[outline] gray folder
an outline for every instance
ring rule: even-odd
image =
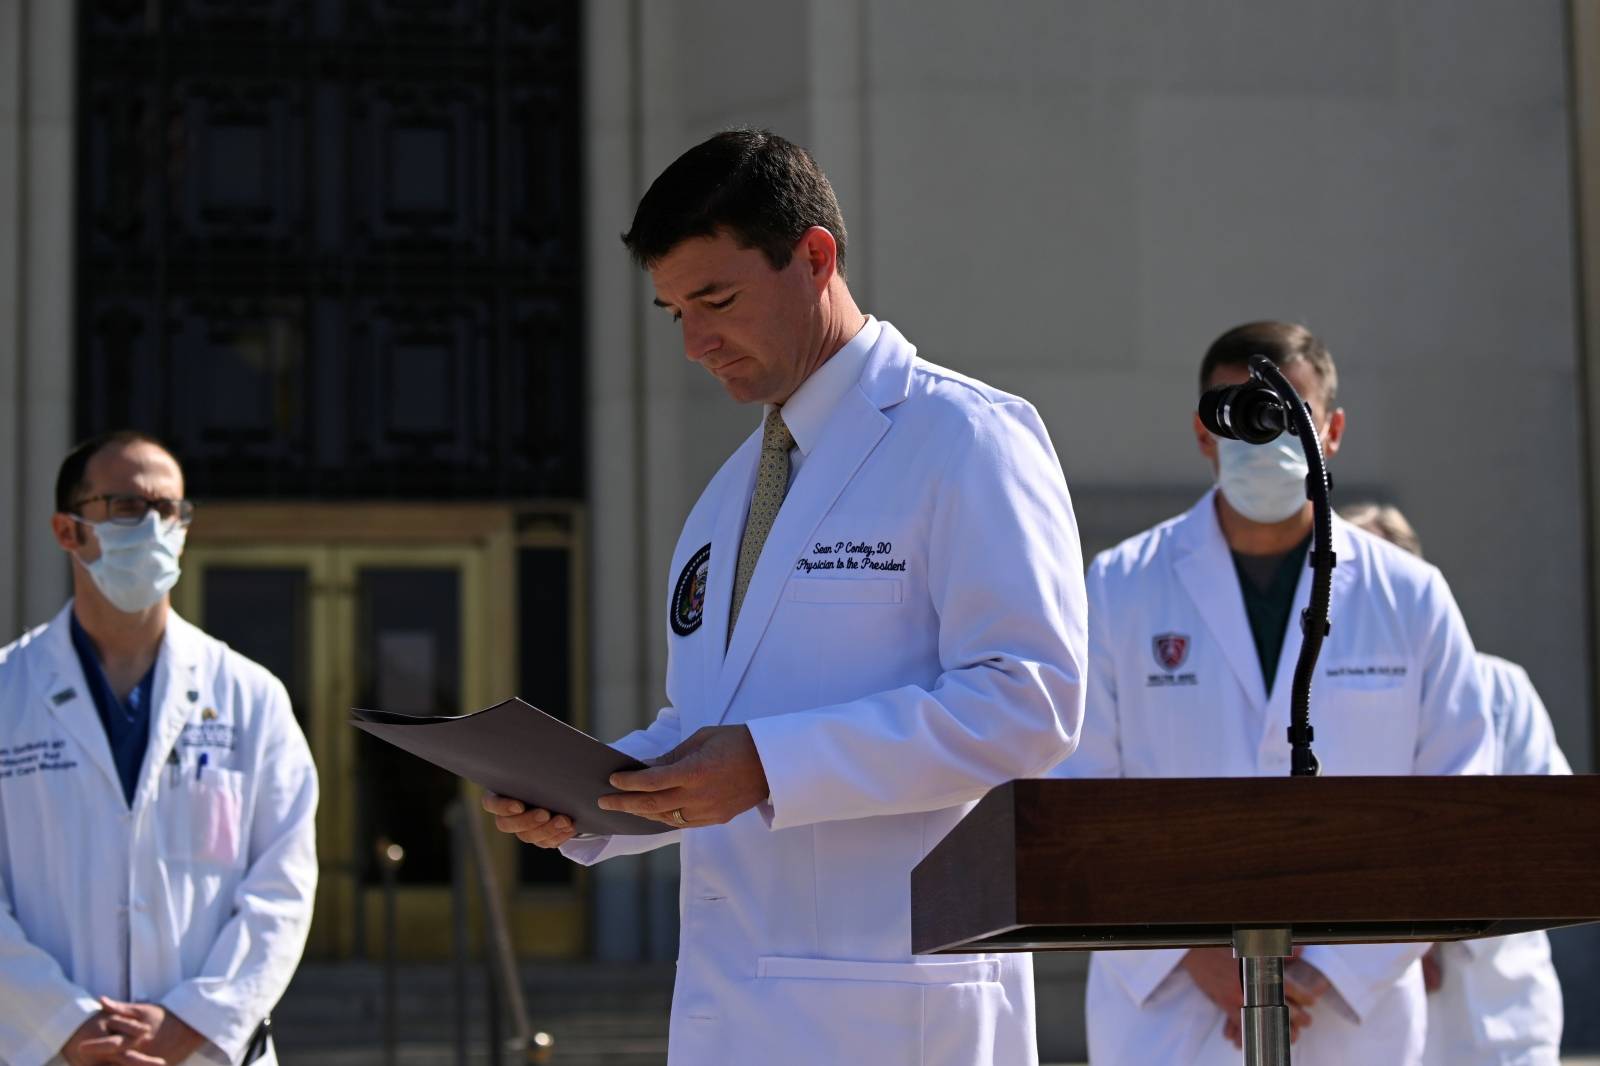
[[[517,798],[531,808],[539,807],[571,817],[579,834],[636,835],[668,832],[670,826],[631,814],[601,810],[595,803],[600,796],[617,792],[608,779],[612,772],[645,768],[642,763],[514,697],[492,707],[459,716],[417,716],[377,710],[352,709],[351,725],[498,794]]]

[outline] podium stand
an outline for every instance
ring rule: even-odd
[[[1600,775],[1569,777],[1325,777],[1014,781],[993,790],[916,866],[911,877],[913,951],[919,954],[1232,945],[1246,962],[1246,1025],[1250,1026],[1252,960],[1287,955],[1294,944],[1460,940],[1600,921]]]

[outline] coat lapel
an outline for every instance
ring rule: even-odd
[[[721,721],[760,641],[796,562],[815,529],[891,423],[858,389],[847,394],[786,495],[755,568],[720,673],[714,702],[716,721]]]
[[[1234,566],[1215,514],[1214,491],[1207,493],[1184,518],[1182,531],[1184,552],[1175,565],[1178,577],[1253,706],[1259,710],[1266,704],[1266,689]]]
[[[708,721],[721,723],[766,631],[795,564],[819,524],[893,423],[882,411],[906,398],[916,350],[890,324],[884,323],[857,386],[845,393],[789,490],[763,548],[741,608],[739,623],[729,642],[708,713]],[[736,508],[736,523],[730,527],[720,619],[725,633],[733,571],[750,491],[747,484]],[[755,453],[751,453],[749,480],[753,484]],[[725,524],[719,516],[718,535],[722,536]]]
[[[744,522],[754,483],[760,451],[761,435],[759,430],[747,439],[728,465],[728,475],[714,519],[707,585],[702,652],[704,659],[702,676],[715,682],[723,665],[728,639],[728,621],[731,608],[731,598]]]
[[[135,796],[135,803],[146,802],[153,798],[159,785],[159,775],[175,745],[184,725],[189,721],[200,698],[198,671],[196,631],[174,613],[170,611],[152,692],[152,708],[146,754]]]
[[[1289,726],[1292,691],[1295,670],[1304,641],[1301,620],[1302,613],[1309,604],[1311,569],[1309,564],[1304,567],[1300,576],[1271,694],[1268,714],[1265,721],[1266,735],[1262,738],[1264,746],[1287,743],[1285,731]],[[1336,515],[1333,521],[1333,545],[1338,565],[1333,569],[1329,613],[1332,624],[1337,628],[1342,600],[1356,572],[1355,559],[1348,529],[1343,520]],[[1313,681],[1312,726],[1316,725],[1316,688]],[[1325,655],[1328,644],[1326,639],[1322,648]]]
[[[70,635],[70,614],[72,606],[70,602],[50,624],[43,638],[51,666],[40,674],[46,681],[35,692],[35,698],[44,703],[64,731],[72,738],[86,758],[103,773],[120,799],[123,794],[121,780],[116,769],[107,738]]]

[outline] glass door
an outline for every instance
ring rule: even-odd
[[[179,613],[269,669],[284,682],[320,770],[321,794],[317,830],[321,876],[308,953],[321,958],[375,957],[382,949],[383,896],[376,852],[381,839],[405,848],[396,902],[404,957],[439,960],[450,954],[450,837],[443,817],[450,802],[461,796],[476,811],[479,790],[348,725],[348,709],[357,706],[416,714],[455,714],[480,708],[519,692],[567,715],[582,696],[570,648],[556,638],[577,625],[566,613],[576,604],[570,543],[530,531],[450,544],[254,544],[235,538],[216,545],[218,530],[208,521],[205,542],[191,543],[173,600]],[[587,943],[584,875],[569,863],[490,832],[491,857],[507,897],[516,948],[525,955],[574,957]],[[532,616],[525,633],[518,624],[523,614]]]
[[[481,554],[471,548],[362,548],[335,551],[335,582],[349,594],[339,598],[336,627],[348,642],[344,660],[350,705],[418,715],[459,714],[494,702],[485,686]],[[451,840],[444,817],[449,804],[458,798],[476,806],[476,794],[454,776],[377,739],[346,726],[334,757],[339,778],[353,785],[346,794],[351,806],[340,828],[349,834],[339,850],[354,858],[357,954],[375,955],[382,942],[382,881],[376,855],[379,841],[398,843],[406,855],[398,873],[397,921],[405,933],[401,954],[423,958],[444,957],[450,950]]]

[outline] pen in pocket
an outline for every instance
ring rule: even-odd
[[[208,753],[202,752],[198,755],[195,778],[196,782],[200,781],[202,772],[208,762]]]
[[[170,751],[167,759],[169,784],[175,786],[179,783],[180,765],[177,751],[175,748]]]

